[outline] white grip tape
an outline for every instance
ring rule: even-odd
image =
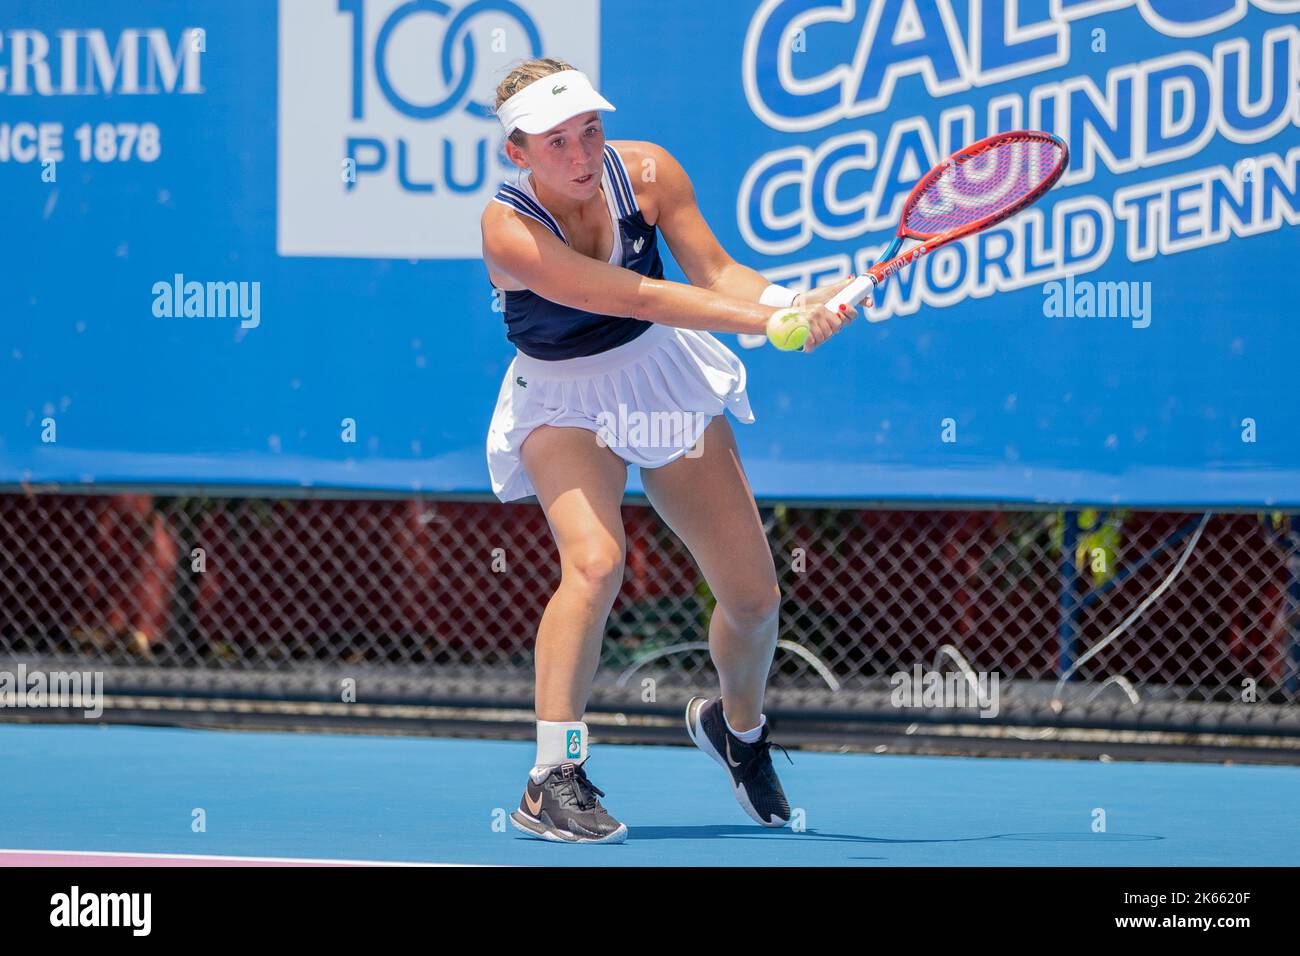
[[[868,274],[864,274],[855,279],[844,289],[829,301],[825,306],[833,312],[838,312],[841,305],[855,307],[872,294],[876,284],[875,278]]]

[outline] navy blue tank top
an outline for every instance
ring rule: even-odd
[[[504,311],[508,338],[524,355],[543,360],[556,360],[591,355],[619,346],[641,335],[652,323],[634,318],[602,315],[554,303],[529,290],[504,291]],[[628,173],[617,151],[606,143],[602,183],[613,225],[614,243],[610,262],[654,279],[664,278],[656,227],[647,224],[639,208]],[[503,183],[492,199],[538,221],[552,231],[562,241],[569,244],[558,223],[538,200],[527,177],[518,185]]]

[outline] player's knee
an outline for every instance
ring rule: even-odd
[[[730,622],[741,629],[752,629],[768,623],[778,616],[781,599],[779,586],[773,581],[762,585],[741,590],[727,598],[725,602],[720,601],[720,606]]]
[[[622,550],[615,546],[598,545],[581,549],[569,560],[569,569],[575,582],[592,592],[605,593],[616,591],[621,586],[624,566],[624,556]]]

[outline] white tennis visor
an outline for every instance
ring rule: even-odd
[[[615,107],[596,91],[585,74],[576,70],[565,70],[534,81],[505,101],[496,112],[508,135],[517,129],[529,134],[544,133],[574,116],[592,111],[615,111]]]

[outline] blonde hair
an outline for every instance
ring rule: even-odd
[[[515,67],[497,87],[495,109],[499,109],[503,103],[516,93],[540,79],[562,71],[576,69],[566,62],[556,58],[538,58],[525,61]],[[522,148],[527,144],[526,135],[522,130],[517,129],[509,135],[510,141]]]

